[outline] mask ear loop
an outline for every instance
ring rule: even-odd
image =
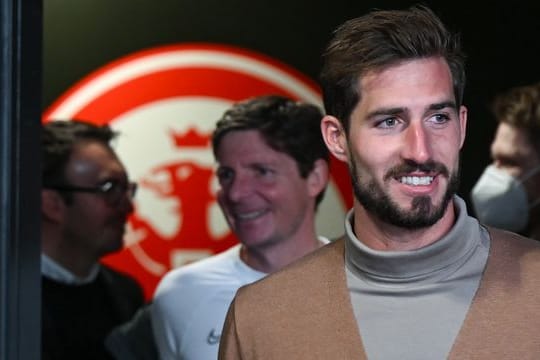
[[[540,165],[530,170],[526,173],[520,177],[519,181],[523,183],[524,182],[528,180],[539,172],[540,172]]]

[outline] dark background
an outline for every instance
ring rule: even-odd
[[[358,16],[374,8],[405,8],[417,2],[407,1],[371,1],[255,0],[45,0],[44,4],[43,109],[84,76],[113,60],[148,47],[181,42],[207,42],[229,44],[254,50],[270,56],[288,64],[316,80],[320,66],[320,54],[330,38],[333,29],[347,19]],[[467,200],[471,188],[489,160],[489,146],[496,124],[488,109],[489,102],[496,93],[509,87],[540,81],[540,40],[539,2],[520,1],[462,2],[448,1],[425,1],[451,29],[461,34],[464,48],[468,56],[467,71],[468,80],[465,95],[465,103],[469,109],[468,134],[462,154],[462,183],[459,193]]]

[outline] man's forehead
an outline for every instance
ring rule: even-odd
[[[98,141],[85,141],[78,144],[74,147],[68,163],[66,169],[67,174],[77,175],[78,174],[95,174],[96,176],[105,171],[113,173],[125,173],[125,169],[113,150],[107,145]]]
[[[359,106],[368,112],[377,111],[381,109],[405,109],[411,107],[424,110],[432,109],[442,104],[453,104],[457,111],[451,73],[447,63],[443,58],[437,57],[409,60],[397,63],[385,68],[370,71],[358,79],[357,84],[360,96]]]
[[[218,149],[218,156],[221,155],[221,157],[230,153],[240,153],[243,157],[256,156],[263,156],[266,154],[271,154],[278,151],[273,148],[259,129],[243,129],[241,130],[237,130],[231,131],[224,136]]]
[[[499,147],[506,147],[515,148],[530,146],[527,131],[526,129],[517,127],[513,125],[503,122],[501,122],[497,128],[496,132],[495,141],[495,145]]]
[[[284,153],[276,151],[270,148],[268,150],[262,151],[255,151],[243,154],[241,157],[236,157],[231,159],[230,157],[223,157],[218,160],[218,166],[229,166],[233,164],[237,164],[245,166],[268,165],[278,165],[283,163],[285,157],[290,158],[290,156]]]
[[[491,148],[492,157],[496,158],[501,157],[512,157],[518,160],[518,159],[529,160],[540,159],[540,156],[537,152],[535,147],[531,143],[527,129],[514,126],[507,123],[501,122],[497,128],[496,134],[493,142]]]

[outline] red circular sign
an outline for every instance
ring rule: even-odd
[[[103,67],[80,81],[56,101],[44,114],[44,121],[79,118],[101,124],[108,123],[121,133],[115,148],[132,178],[139,183],[139,191],[135,200],[135,211],[129,221],[124,251],[105,257],[105,263],[135,276],[142,284],[147,298],[151,297],[160,278],[171,268],[185,264],[221,251],[236,243],[228,228],[215,199],[217,183],[213,173],[214,161],[209,144],[209,137],[216,121],[231,104],[249,97],[266,94],[280,94],[322,106],[320,93],[315,83],[288,66],[266,56],[248,50],[213,44],[181,44],[150,49],[129,55]],[[317,229],[320,234],[332,237],[342,233],[344,212],[351,206],[350,183],[346,166],[333,159],[331,182],[317,216]]]

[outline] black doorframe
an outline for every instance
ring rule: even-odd
[[[42,76],[42,0],[2,0],[0,7],[0,28],[2,42],[0,61],[0,360],[31,360],[40,358],[40,312],[41,296],[39,260],[40,248],[40,154],[39,156]]]

